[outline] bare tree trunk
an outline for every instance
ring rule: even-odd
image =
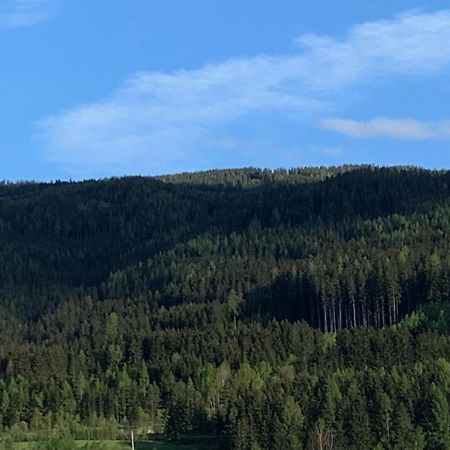
[[[342,303],[343,302],[339,301],[338,308],[338,329],[341,330],[342,330]]]
[[[392,325],[393,323],[392,310],[392,306],[390,301],[388,300],[389,317],[389,325]]]
[[[353,325],[351,326],[356,327],[357,325],[356,314],[356,310],[355,299],[352,299],[353,318]]]
[[[319,419],[314,426],[310,436],[310,441],[309,450],[335,450],[335,437],[334,432],[326,425],[325,420]]]

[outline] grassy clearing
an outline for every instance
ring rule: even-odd
[[[129,443],[112,441],[102,441],[97,443],[91,442],[92,449],[111,450],[124,450],[132,447]],[[37,443],[33,442],[14,443],[14,450],[33,450],[38,447]],[[75,444],[76,446],[74,450],[83,449],[89,449],[89,441],[76,441]],[[141,450],[147,450],[147,447],[141,446]],[[151,450],[153,450],[152,447],[148,447]]]
[[[192,444],[188,445],[181,445],[168,443],[145,441],[135,442],[135,449],[138,450],[202,450],[204,449],[213,450],[211,446],[206,447],[203,445]],[[131,444],[128,442],[106,441],[102,441],[97,443],[93,443],[91,442],[93,450],[122,450],[131,449]],[[14,444],[14,450],[31,450],[35,448],[35,443],[27,442],[29,443],[18,443]],[[76,441],[74,450],[79,450],[89,449],[89,441]]]

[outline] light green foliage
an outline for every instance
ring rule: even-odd
[[[448,450],[450,447],[450,414],[448,401],[442,391],[433,383],[432,383],[429,389],[429,395],[428,404],[429,412],[426,423],[427,443],[426,448],[430,450]]]

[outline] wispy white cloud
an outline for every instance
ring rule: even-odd
[[[47,158],[77,175],[137,171],[162,171],[176,164],[193,158],[197,154],[220,149],[216,144],[221,138],[221,130],[255,113],[286,115],[302,118],[335,108],[334,99],[339,90],[368,82],[379,77],[393,77],[439,73],[450,65],[450,11],[444,10],[432,13],[407,13],[388,20],[361,24],[350,29],[345,38],[340,40],[325,36],[307,35],[298,39],[299,51],[293,54],[236,59],[194,70],[166,73],[144,72],[134,75],[119,89],[103,100],[64,111],[38,121],[38,132]]]
[[[54,12],[57,5],[62,0],[4,0],[0,4],[0,28],[13,28],[31,26],[49,17]]]
[[[367,138],[386,137],[398,139],[415,140],[440,139],[450,139],[450,120],[435,122],[427,122],[410,119],[396,119],[380,117],[366,121],[360,121],[336,118],[321,120],[320,126],[325,129],[356,138]]]

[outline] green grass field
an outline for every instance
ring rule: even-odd
[[[193,445],[179,445],[168,443],[145,441],[135,442],[135,450],[202,450],[207,448],[213,450],[213,448],[209,447]],[[128,442],[106,441],[102,441],[102,450],[122,450],[131,449],[131,444]],[[33,443],[18,443],[14,445],[16,450],[27,450],[33,448]],[[88,443],[87,441],[77,441],[75,450],[86,448]]]

